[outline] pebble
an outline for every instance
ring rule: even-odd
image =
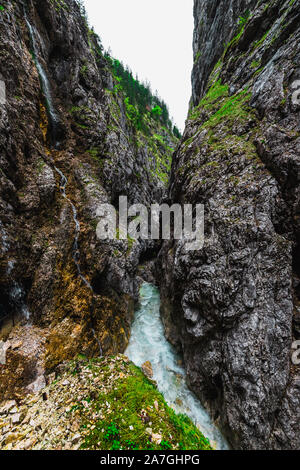
[[[0,409],[0,414],[4,414],[8,413],[10,409],[16,406],[16,401],[14,400],[10,400],[12,401],[7,401]]]
[[[21,420],[21,414],[19,413],[15,413],[17,414],[12,415],[11,421],[13,425],[19,424]]]
[[[81,438],[81,434],[77,433],[78,434],[75,434],[71,440],[72,445],[73,444],[77,444]]]

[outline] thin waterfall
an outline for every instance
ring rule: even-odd
[[[49,81],[44,69],[39,60],[39,53],[36,38],[39,35],[35,29],[28,20],[26,12],[24,11],[25,20],[29,31],[30,36],[33,49],[33,59],[36,65],[41,83],[42,90],[45,97],[50,120],[52,128],[52,132],[55,138],[54,147],[58,148],[60,143],[58,142],[57,137],[59,128],[60,120],[56,112],[53,102]]]
[[[80,232],[80,223],[77,217],[77,212],[76,208],[70,199],[66,196],[66,188],[68,181],[66,177],[61,170],[54,166],[55,171],[59,174],[61,178],[60,183],[60,191],[63,196],[69,203],[72,209],[73,218],[75,225],[75,231],[73,247],[73,259],[77,269],[78,274],[83,283],[90,289],[94,296],[94,291],[90,283],[82,273],[79,261],[80,257],[80,253],[78,243]],[[103,352],[102,347],[100,341],[96,335],[96,331],[92,328],[92,332],[94,337],[98,344],[100,356],[101,357],[103,356]]]

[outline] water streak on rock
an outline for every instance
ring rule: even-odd
[[[49,81],[44,69],[39,60],[39,54],[36,37],[39,37],[38,33],[35,28],[31,25],[25,12],[24,11],[25,19],[26,23],[29,31],[33,49],[33,58],[37,68],[43,92],[46,99],[47,107],[52,127],[52,134],[56,135],[60,120],[54,106]],[[57,140],[55,143],[55,147],[59,147],[59,143]]]

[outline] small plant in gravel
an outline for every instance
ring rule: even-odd
[[[114,440],[119,437],[119,431],[115,424],[113,423],[107,427],[106,432],[104,436],[104,439],[108,441]]]
[[[161,444],[161,449],[164,450],[170,450],[172,449],[172,445],[167,441],[162,440],[160,446]]]

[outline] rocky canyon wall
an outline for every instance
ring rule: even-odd
[[[222,429],[234,449],[300,449],[300,368],[292,363],[292,343],[299,338],[300,287],[299,232],[300,130],[300,106],[295,97],[295,84],[300,78],[300,1],[235,1],[195,0],[195,23],[194,44],[193,97],[184,135],[173,159],[169,197],[171,203],[201,203],[205,205],[205,242],[202,250],[187,253],[183,241],[165,242],[160,255],[162,312],[168,338],[183,352],[190,385]]]
[[[135,129],[126,108],[125,96],[96,35],[89,27],[76,2],[72,0],[65,1],[39,0],[13,2],[3,0],[0,12],[0,61],[1,85],[5,84],[6,100],[0,107],[0,312],[3,340],[7,339],[6,322],[17,316],[16,322],[30,321],[10,342],[6,366],[1,368],[0,391],[2,398],[38,379],[44,369],[50,370],[62,361],[80,353],[90,356],[99,354],[99,342],[104,353],[123,352],[127,344],[138,287],[135,278],[138,263],[151,247],[130,239],[101,242],[96,238],[97,210],[100,203],[112,203],[117,207],[119,195],[128,196],[129,204],[159,202],[165,190],[166,169],[177,141],[171,132],[148,114],[148,133]],[[46,75],[57,122],[53,122],[40,73]],[[77,212],[80,228],[78,249],[74,252],[75,223],[73,207]],[[93,288],[93,292],[78,274],[74,258],[78,261],[82,273]],[[61,176],[57,170],[63,173],[68,181],[65,188],[67,199],[63,197]]]

